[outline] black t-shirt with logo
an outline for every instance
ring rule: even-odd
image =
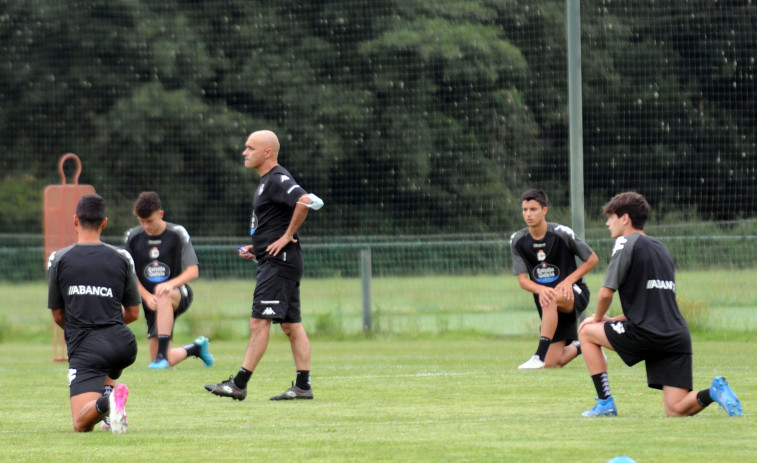
[[[618,291],[623,312],[627,319],[641,329],[653,334],[665,337],[688,333],[688,326],[678,307],[676,299],[675,270],[674,260],[668,249],[658,240],[639,233],[617,238],[613,247],[611,260],[607,270],[603,286]]]
[[[512,234],[510,240],[512,263],[512,271],[514,275],[528,274],[530,280],[544,286],[555,287],[577,269],[576,257],[585,262],[592,255],[593,251],[588,245],[576,235],[572,229],[566,226],[549,222],[547,226],[547,232],[541,240],[535,240],[531,235],[527,227]],[[583,291],[589,291],[582,278],[575,283]],[[535,303],[539,306],[538,295],[534,294]]]
[[[48,309],[64,309],[65,319],[65,337],[69,356],[73,355],[80,342],[90,331],[115,325],[124,324],[122,306],[134,306],[141,302],[134,266],[131,256],[125,251],[104,243],[97,244],[75,244],[52,253],[48,262]]]
[[[125,249],[132,255],[135,265],[137,277],[144,288],[154,294],[154,288],[160,283],[175,277],[183,272],[188,267],[199,263],[189,235],[184,226],[166,222],[166,228],[160,235],[152,236],[148,235],[141,226],[133,228],[126,233],[125,244]]]
[[[259,264],[273,263],[281,266],[281,276],[297,279],[302,276],[302,261],[298,233],[294,237],[298,242],[291,242],[275,257],[269,255],[266,250],[269,245],[281,237],[286,231],[291,221],[297,201],[307,193],[293,178],[289,172],[281,166],[277,165],[263,176],[257,189],[253,201],[253,213],[250,230],[254,251]]]

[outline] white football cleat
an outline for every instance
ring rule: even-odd
[[[539,359],[538,355],[533,355],[529,360],[522,364],[518,366],[518,370],[539,369],[544,369],[545,362]]]

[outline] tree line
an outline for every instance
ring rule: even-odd
[[[322,235],[499,233],[521,227],[518,197],[523,188],[543,186],[558,205],[566,206],[569,187],[565,7],[564,0],[324,0],[308,2],[289,0],[88,0],[3,0],[0,4],[0,167],[3,176],[0,197],[0,232],[41,232],[41,192],[45,185],[60,183],[56,164],[62,153],[75,152],[85,164],[80,183],[93,184],[111,205],[111,227],[118,231],[134,224],[129,211],[140,190],[154,189],[161,194],[170,220],[185,224],[194,236],[244,235],[256,176],[242,168],[241,153],[248,132],[262,128],[275,129],[282,141],[281,161],[305,188],[324,198],[327,206],[308,220],[308,233]],[[590,213],[620,189],[643,191],[661,216],[683,212],[705,219],[728,220],[755,215],[755,62],[757,43],[757,12],[750,1],[621,2],[590,0],[582,2],[582,54],[585,193]]]

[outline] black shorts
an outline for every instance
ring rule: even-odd
[[[281,267],[276,265],[263,265],[258,267],[256,284],[253,297],[251,318],[271,319],[274,324],[283,323],[301,323],[300,290],[300,281],[281,276]]]
[[[632,323],[627,321],[618,321],[604,323],[604,331],[612,347],[629,367],[645,360],[648,388],[661,389],[665,385],[689,390],[693,390],[693,368],[691,342],[691,337],[688,331],[671,336],[659,336],[640,329]]]
[[[137,355],[137,341],[132,331],[125,325],[114,325],[109,327],[92,331],[83,339],[69,359],[69,365],[68,378],[71,397],[88,392],[104,392],[105,375],[109,376],[113,379],[118,379],[121,375],[123,370],[135,362]]]
[[[174,311],[174,321],[182,314],[186,312],[190,306],[193,300],[193,292],[191,288],[187,283],[177,288],[180,293],[180,299],[178,307]],[[143,303],[143,311],[147,325],[147,339],[152,338],[157,336],[156,312],[147,307],[147,305]],[[173,333],[173,328],[172,326],[171,337]]]
[[[567,313],[558,311],[558,322],[554,336],[552,338],[552,343],[564,341],[568,344],[573,341],[578,339],[577,330],[584,313],[589,303],[590,295],[588,288],[573,285],[574,299],[574,311]],[[538,303],[538,296],[536,296],[537,308],[540,318],[542,317],[542,310]]]

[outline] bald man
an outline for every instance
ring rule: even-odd
[[[323,204],[317,196],[308,193],[298,184],[287,170],[278,164],[280,144],[275,132],[267,130],[253,132],[247,139],[243,153],[245,168],[257,170],[261,179],[254,196],[250,231],[252,244],[239,248],[239,257],[248,260],[257,260],[258,266],[250,322],[251,335],[242,365],[237,374],[217,384],[206,384],[205,388],[213,394],[238,400],[245,400],[247,393],[247,385],[255,369],[265,352],[268,344],[271,324],[280,324],[282,330],[289,338],[296,368],[296,380],[292,387],[279,395],[273,396],[269,400],[314,399],[310,381],[310,342],[302,322],[300,304],[300,283],[303,272],[303,261],[297,232],[307,216],[309,209],[318,209]]]

